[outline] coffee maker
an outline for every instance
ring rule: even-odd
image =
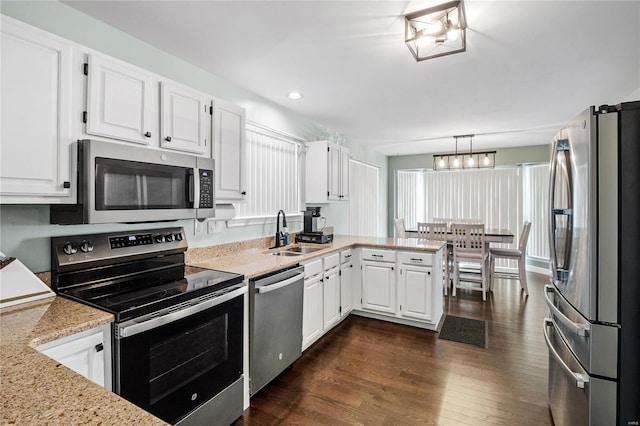
[[[296,235],[296,242],[327,243],[333,241],[333,234],[324,233],[324,223],[321,227],[318,221],[325,219],[321,217],[320,211],[321,207],[307,207],[305,211],[303,211],[304,218],[303,227],[303,232]]]

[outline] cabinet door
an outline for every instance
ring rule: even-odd
[[[59,344],[46,348],[41,350],[42,353],[59,362],[79,374],[104,387],[105,385],[105,366],[104,335],[101,330],[96,333]]]
[[[345,148],[341,148],[340,153],[340,199],[345,201],[349,200],[350,190],[350,171],[350,152]]]
[[[395,274],[395,268],[392,264],[369,262],[363,262],[362,267],[362,301],[363,309],[373,310],[379,312],[396,314],[396,297]]]
[[[431,268],[421,267],[404,266],[400,271],[402,291],[401,290],[402,298],[400,304],[400,312],[402,316],[414,319],[432,321],[432,308],[433,280]]]
[[[340,299],[341,309],[340,316],[343,317],[349,314],[353,308],[353,280],[352,278],[354,269],[352,263],[341,264],[340,283],[340,293],[341,291]]]
[[[304,285],[303,308],[303,330],[302,349],[304,350],[319,338],[323,332],[323,305],[322,276],[321,274],[311,279],[305,280]]]
[[[176,86],[166,82],[161,82],[161,93],[160,144],[163,148],[200,154],[204,154],[210,138],[206,131],[211,127],[206,125],[207,121],[211,122],[211,100],[199,92]]]
[[[341,169],[341,149],[336,145],[329,143],[328,146],[328,168],[327,172],[328,186],[328,200],[337,201],[341,199],[340,197],[342,188],[340,177]]]
[[[149,144],[152,137],[156,138],[158,110],[157,95],[157,82],[152,76],[133,66],[111,59],[95,55],[89,55],[88,66],[87,107],[87,116],[86,133],[144,144]]]
[[[340,320],[340,299],[341,295],[340,288],[340,284],[339,267],[336,267],[331,270],[325,272],[323,286],[323,322],[324,330],[327,330],[335,325]]]
[[[215,101],[214,131],[215,135],[214,150],[216,181],[216,202],[235,202],[244,200],[246,193],[246,122],[244,109],[231,104],[220,101]]]
[[[70,126],[72,91],[72,65],[74,49],[70,44],[34,28],[2,16],[0,60],[2,64],[0,87],[1,116],[0,157],[0,192],[3,202],[28,203],[49,203],[74,202],[68,198],[72,195],[70,161]]]

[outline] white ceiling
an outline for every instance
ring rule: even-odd
[[[453,151],[453,135],[475,134],[474,149],[546,144],[560,126],[590,105],[611,104],[640,94],[640,1],[465,1],[468,28],[466,52],[416,63],[403,41],[404,29],[402,15],[446,1],[409,1],[67,1],[63,2],[174,55],[248,89],[358,143],[365,144],[386,155]],[[291,89],[304,92],[304,99],[293,102],[285,97]],[[468,139],[460,142],[467,148]]]

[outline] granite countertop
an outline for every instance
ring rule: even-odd
[[[358,237],[352,236],[335,235],[332,243],[324,244],[295,244],[322,247],[321,250],[297,256],[277,256],[271,255],[274,251],[267,248],[249,247],[229,253],[221,246],[214,246],[189,250],[187,263],[194,266],[227,271],[242,274],[249,279],[309,260],[327,255],[329,253],[359,246],[400,250],[423,251],[434,252],[441,249],[445,244],[444,242],[419,240],[415,238],[406,238],[402,239],[392,238]],[[278,250],[286,250],[285,246]]]
[[[49,298],[0,309],[0,424],[48,425],[57,424],[81,424],[108,425],[125,424],[166,425],[166,423],[120,397],[67,368],[35,349],[39,345],[112,322],[115,318],[110,314],[55,295]]]

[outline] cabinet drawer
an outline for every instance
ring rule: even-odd
[[[362,260],[370,260],[388,262],[396,262],[396,251],[376,249],[364,248],[362,251]]]
[[[343,264],[351,262],[353,254],[351,249],[346,249],[348,250],[343,250],[340,254],[340,263]]]
[[[322,259],[319,259],[312,261],[303,265],[304,266],[305,274],[305,279],[308,279],[316,275],[322,274],[323,270],[322,265]]]
[[[414,265],[433,266],[433,254],[426,252],[399,252],[398,255],[398,260],[400,264]]]
[[[338,266],[340,263],[340,255],[339,253],[335,253],[324,258],[324,270],[326,271],[333,268]]]

